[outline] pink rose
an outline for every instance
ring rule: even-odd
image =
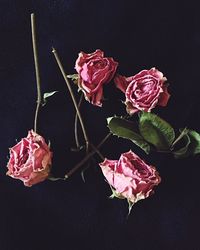
[[[78,83],[79,87],[83,92],[86,100],[97,106],[102,106],[103,89],[103,85],[110,82],[114,75],[116,71],[118,65],[119,64],[112,59],[114,58],[110,58],[104,57],[104,52],[98,49],[94,53],[88,54],[81,52],[80,51],[78,59],[76,61],[75,68],[78,73],[79,77],[79,79]]]
[[[126,98],[125,105],[126,103],[127,112],[131,115],[139,111],[143,111],[150,112],[156,105],[165,106],[167,105],[168,100],[170,96],[167,90],[168,85],[166,83],[166,79],[161,72],[154,68],[149,69],[151,70],[143,70],[134,76],[129,77],[125,77],[120,75],[116,76],[114,80],[116,85],[121,91],[125,93]]]
[[[161,180],[158,173],[155,168],[146,164],[146,163],[130,150],[130,151],[122,154],[119,160],[111,160],[105,159],[103,163],[100,163],[100,166],[105,177],[108,182],[114,189],[115,195],[120,198],[125,198],[133,204],[142,199],[149,197],[149,195],[153,193],[153,187],[159,184]]]
[[[44,138],[36,133],[32,130],[30,130],[26,138],[22,138],[20,142],[15,145],[14,147],[10,148],[10,158],[7,167],[8,168],[7,175],[20,180],[24,182],[24,185],[29,187],[33,185],[43,181],[49,176],[52,156],[52,153],[49,148],[45,142]]]

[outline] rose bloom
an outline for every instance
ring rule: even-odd
[[[120,76],[122,75],[117,75],[114,80],[116,85],[121,91],[125,93],[126,101],[125,101],[127,112],[131,115],[139,111],[144,111],[149,112],[158,105],[161,106],[166,106],[168,102],[170,96],[167,90],[168,85],[166,83],[167,78],[163,76],[163,74],[155,68],[151,68],[150,70],[143,70],[134,76],[128,77]]]
[[[85,52],[80,52],[77,60],[76,61],[75,68],[78,73],[79,77],[78,83],[79,87],[83,92],[86,100],[97,106],[102,106],[103,90],[103,85],[110,82],[112,79],[116,71],[118,64],[118,63],[113,60],[113,58],[104,57],[104,52],[98,49],[94,52],[90,54],[84,53]]]
[[[29,187],[33,185],[43,181],[49,176],[52,157],[52,153],[50,150],[43,137],[39,135],[32,130],[30,130],[26,138],[22,138],[21,141],[11,148],[10,149],[10,158],[6,168],[8,168],[7,175],[19,180],[23,181],[24,185]]]
[[[146,164],[146,163],[130,150],[130,151],[122,154],[119,160],[111,160],[105,159],[104,162],[100,163],[100,166],[104,175],[106,179],[110,185],[114,190],[115,196],[121,198],[125,198],[133,204],[142,199],[149,197],[149,195],[153,193],[153,187],[159,184],[161,180],[158,173],[155,168]]]

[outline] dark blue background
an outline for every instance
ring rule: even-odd
[[[167,108],[154,110],[177,128],[187,126],[200,132],[200,97],[199,65],[200,47],[200,38],[198,1],[172,1],[131,1],[109,0],[94,1],[68,0],[20,0],[0,0],[0,113],[1,117],[0,132],[0,250],[38,250],[42,249],[53,250],[77,249],[92,250],[113,250],[130,249],[139,250],[154,249],[199,250],[199,213],[200,209],[199,186],[199,156],[183,160],[177,160],[165,155],[154,155],[147,157],[130,143],[124,140],[110,139],[102,151],[105,156],[116,159],[120,153],[131,148],[157,167],[162,177],[162,182],[152,197],[136,204],[127,220],[127,205],[125,201],[117,200],[109,200],[110,190],[101,173],[98,165],[92,167],[85,173],[86,183],[82,181],[78,173],[66,182],[53,182],[47,181],[30,188],[23,187],[23,183],[5,176],[8,152],[8,148],[14,145],[16,140],[26,136],[28,130],[32,128],[36,97],[36,90],[30,26],[30,13],[35,12],[36,16],[40,64],[43,91],[47,92],[55,90],[59,91],[41,111],[39,121],[39,132],[51,141],[54,154],[53,169],[54,176],[61,176],[75,164],[81,156],[71,152],[70,147],[75,145],[73,134],[74,110],[64,82],[51,52],[51,45],[55,47],[62,58],[67,73],[74,73],[74,63],[79,51],[91,52],[98,48],[104,50],[107,56],[111,56],[120,63],[119,72],[125,75],[132,75],[143,69],[155,66],[166,75],[170,84],[171,99]],[[111,86],[104,92],[107,99],[102,109],[96,108],[85,102],[82,111],[91,139],[97,144],[107,132],[105,118],[114,113],[120,115],[126,111],[120,101],[123,97],[119,91],[114,92]]]

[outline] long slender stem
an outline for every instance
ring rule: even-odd
[[[78,148],[80,148],[80,145],[78,135],[78,117],[77,112],[76,112],[74,124],[74,132],[76,144],[77,149]],[[82,93],[78,104],[79,111],[80,109],[80,107],[83,99],[83,95]]]
[[[84,137],[86,145],[86,149],[88,149],[89,143],[88,137],[86,131],[81,114],[79,110],[78,105],[75,98],[70,84],[66,74],[63,67],[60,59],[56,50],[54,49],[56,48],[52,48],[52,53],[53,53],[57,63],[59,67],[65,81],[67,86],[73,102],[75,108],[80,122]]]
[[[39,68],[38,55],[37,48],[36,37],[36,33],[35,16],[33,12],[31,15],[31,22],[32,40],[33,52],[34,56],[35,72],[36,76],[37,92],[37,103],[35,112],[34,125],[34,131],[37,132],[37,123],[39,110],[41,103],[41,88],[40,73]]]
[[[96,153],[96,149],[99,149],[106,141],[110,136],[112,134],[110,133],[108,134],[107,134],[105,138],[98,144],[96,148],[88,153],[85,157],[86,158],[84,158],[68,172],[65,176],[66,180],[68,178],[75,172],[90,158]]]

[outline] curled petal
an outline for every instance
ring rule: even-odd
[[[9,161],[7,165],[8,170],[7,173],[10,177],[23,181],[25,186],[31,186],[45,180],[48,176],[51,168],[52,153],[50,150],[43,137],[39,135],[32,130],[28,132],[27,138],[22,138],[20,142],[10,149],[10,157]]]
[[[142,70],[137,74],[133,76],[128,77],[120,76],[115,77],[115,84],[121,91],[125,93],[126,101],[125,100],[126,108],[127,112],[131,115],[139,111],[144,111],[149,112],[158,105],[161,106],[166,106],[168,102],[170,95],[167,90],[168,85],[165,83],[167,79],[162,75],[164,74],[155,68],[151,68],[150,70]]]
[[[130,150],[131,151],[121,154],[119,160],[111,160],[105,159],[104,162],[100,163],[100,166],[102,170],[103,174],[110,185],[114,190],[116,196],[121,198],[125,198],[133,204],[142,199],[149,197],[149,195],[153,193],[153,188],[160,183],[161,179],[158,173],[154,167],[147,164],[138,156]]]
[[[126,78],[126,77],[119,75],[117,75],[114,79],[115,84],[118,89],[119,89],[124,93],[125,93],[127,88],[129,84],[129,83]]]
[[[114,76],[115,73],[118,65],[119,64],[112,59],[114,58],[104,57],[104,52],[100,50],[96,50],[95,52],[88,54],[83,52],[79,53],[79,56],[76,62],[75,68],[78,73],[79,77],[78,85],[80,90],[84,93],[85,99],[90,102],[94,105],[101,107],[102,105],[103,90],[103,86],[111,81]]]

